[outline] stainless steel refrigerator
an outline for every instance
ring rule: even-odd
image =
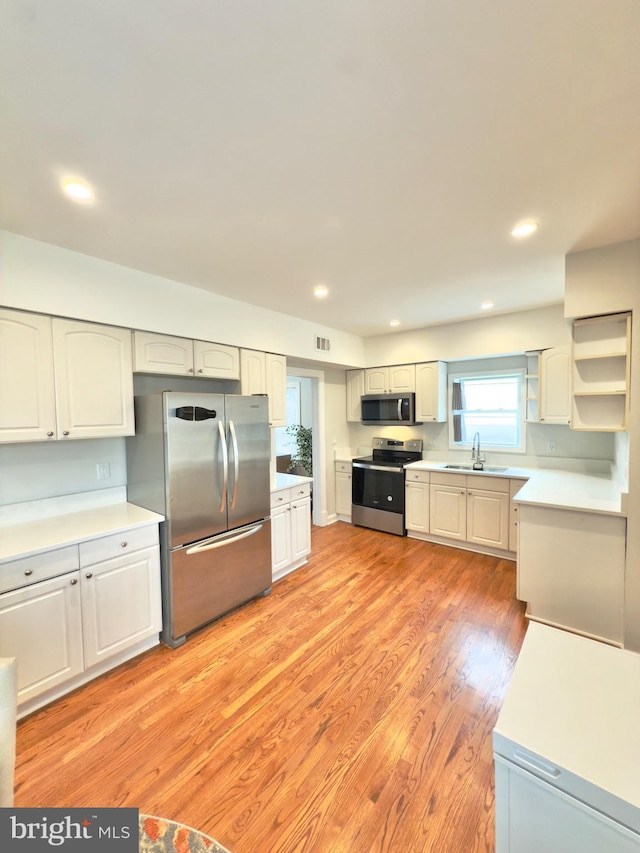
[[[270,441],[267,397],[166,392],[135,397],[136,435],[127,439],[128,501],[163,514],[167,520],[161,525],[161,550],[163,617],[162,641],[174,648],[182,644],[190,632],[258,595],[271,591],[270,477]]]

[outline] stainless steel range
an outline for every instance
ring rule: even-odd
[[[377,437],[373,441],[373,452],[371,456],[354,459],[352,463],[352,524],[367,527],[402,536],[406,535],[405,522],[405,465],[422,459],[422,440],[411,439],[406,441]]]

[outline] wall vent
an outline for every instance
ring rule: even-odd
[[[316,335],[315,338],[315,350],[322,352],[329,352],[331,348],[330,339]]]

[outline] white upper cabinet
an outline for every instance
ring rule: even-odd
[[[134,371],[170,375],[189,375],[210,378],[216,378],[236,380],[240,378],[240,366],[239,351],[236,347],[190,339],[139,331],[134,331]]]
[[[361,398],[365,392],[364,376],[365,372],[363,369],[346,371],[346,393],[347,421],[352,422],[361,422]]]
[[[364,374],[365,394],[379,394],[411,392],[415,391],[415,364],[398,365],[365,369]]]
[[[53,338],[58,438],[87,438],[132,435],[134,431],[131,331],[127,329],[53,318]]]
[[[241,349],[240,354],[241,391],[243,395],[266,394],[269,399],[269,415],[270,427],[286,426],[286,357],[281,355],[266,353],[259,351]]]
[[[419,422],[443,422],[447,420],[447,370],[446,363],[439,361],[435,361],[415,365],[415,378],[416,402],[415,419]]]
[[[267,388],[267,393],[269,401],[269,416],[270,426],[275,427],[286,426],[286,357],[279,354],[265,353],[265,365]]]
[[[570,345],[546,349],[540,353],[539,362],[539,422],[549,424],[568,424],[570,420],[571,396],[571,349]]]
[[[4,310],[0,314],[0,441],[7,442],[104,437],[130,435],[134,432],[131,332],[126,329]]]
[[[236,380],[240,379],[240,368],[239,349],[235,347],[195,340],[193,344],[193,359],[194,375],[202,377]]]
[[[56,429],[52,329],[51,317],[3,309],[0,312],[0,442],[51,440],[56,438]]]

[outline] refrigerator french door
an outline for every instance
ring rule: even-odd
[[[174,648],[182,644],[189,633],[256,596],[269,592],[271,585],[271,560],[269,488],[270,440],[266,397],[172,392],[136,397],[136,436],[127,440],[128,500],[163,514],[166,520],[161,527],[161,551],[163,606],[163,642]]]

